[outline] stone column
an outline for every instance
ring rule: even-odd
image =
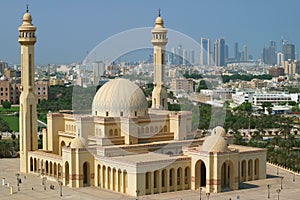
[[[166,172],[166,182],[167,192],[171,191],[170,190],[170,184],[169,186],[170,181],[169,176],[170,170],[167,169]]]
[[[157,176],[158,180],[157,178],[158,182],[157,186],[158,188],[158,193],[162,193],[162,182],[161,184],[162,180],[162,177],[161,179],[162,173],[162,172],[160,169],[158,172],[158,178]]]
[[[174,185],[174,191],[177,191],[177,169],[174,169],[174,176],[173,180],[175,181],[173,181]]]
[[[149,186],[150,188],[151,194],[154,194],[154,172],[150,172],[150,182]]]
[[[124,188],[125,187],[124,184],[125,184],[124,179],[124,173],[122,170],[121,175],[121,184],[122,182],[121,187],[121,192],[124,193],[125,193]]]
[[[181,189],[184,190],[185,190],[185,168],[182,169],[182,173],[181,176],[182,174],[181,179]]]

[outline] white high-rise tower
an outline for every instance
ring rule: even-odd
[[[34,45],[36,42],[36,38],[35,34],[36,28],[32,23],[32,18],[28,10],[28,5],[27,10],[23,17],[23,22],[19,29],[19,38],[18,40],[21,46],[21,62],[22,72],[21,81],[20,110],[19,123],[20,137],[20,172],[26,173],[29,172],[28,153],[30,151],[34,151],[38,149],[37,138],[37,100],[35,92],[34,79]]]
[[[155,21],[155,26],[152,30],[152,43],[154,47],[154,89],[152,93],[152,108],[157,109],[163,109],[167,110],[168,109],[167,104],[167,97],[168,97],[166,88],[164,84],[165,68],[166,60],[165,62],[166,57],[166,53],[165,48],[168,41],[166,34],[167,34],[167,30],[164,26],[164,22],[160,15],[160,10],[158,16]]]

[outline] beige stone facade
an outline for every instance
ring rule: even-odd
[[[34,92],[28,83],[31,74],[26,73],[22,74],[22,92],[20,125],[21,135],[21,162],[20,171],[45,175],[50,179],[57,179],[62,180],[63,184],[70,187],[78,187],[93,186],[134,196],[153,194],[183,190],[196,190],[200,187],[206,187],[206,191],[215,193],[230,189],[234,190],[238,189],[239,183],[248,180],[266,178],[266,150],[262,149],[245,147],[228,144],[225,131],[222,127],[216,127],[208,138],[196,138],[191,126],[192,118],[192,113],[188,111],[173,112],[166,110],[167,95],[163,82],[164,49],[167,40],[162,18],[159,16],[156,20],[152,41],[154,45],[155,60],[155,87],[153,93],[154,106],[149,110],[147,106],[147,100],[139,87],[130,81],[123,79],[110,80],[99,89],[94,97],[91,115],[81,115],[66,111],[58,113],[49,113],[47,117],[47,129],[43,133],[43,150],[37,150],[35,130],[32,129],[36,114],[35,110],[30,111],[36,104]],[[24,46],[22,68],[28,72],[32,69],[26,63],[29,54],[33,52],[33,45],[29,48]],[[26,117],[26,113],[33,113]],[[24,18],[29,16],[25,13]],[[23,96],[28,94],[32,96]]]

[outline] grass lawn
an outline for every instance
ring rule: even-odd
[[[4,113],[9,112],[9,113],[18,112],[19,110],[19,106],[13,106],[9,109],[8,110],[4,109],[1,105],[0,108],[0,113]]]
[[[9,124],[10,129],[12,129],[14,131],[18,132],[19,130],[19,117],[17,116],[0,116],[1,118]]]

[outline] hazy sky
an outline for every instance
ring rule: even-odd
[[[18,28],[21,23],[22,17],[26,9],[26,3],[30,3],[30,12],[33,17],[33,22],[37,27],[36,64],[82,62],[86,55],[90,51],[102,41],[115,34],[129,29],[153,26],[157,13],[158,8],[161,8],[166,27],[179,31],[198,41],[201,36],[208,37],[213,41],[219,37],[224,37],[231,53],[234,42],[239,42],[241,49],[244,44],[248,45],[248,52],[256,57],[260,56],[263,47],[271,40],[277,41],[277,47],[282,37],[296,44],[296,50],[300,49],[300,14],[299,10],[300,0],[205,0],[150,0],[111,0],[107,1],[95,0],[1,0],[0,25],[0,59],[10,63],[19,63],[19,55],[20,49],[17,41],[18,35]]]

